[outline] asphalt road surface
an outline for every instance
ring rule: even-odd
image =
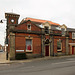
[[[26,63],[22,63],[8,64],[3,64],[5,65],[0,64],[0,75],[75,75],[75,57],[71,57],[73,58],[70,57],[68,58],[63,58],[51,59],[35,61]]]

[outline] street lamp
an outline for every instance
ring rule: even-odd
[[[1,21],[0,19],[0,23],[3,23],[2,19]]]
[[[7,21],[3,19],[1,21],[0,19],[0,23],[3,23],[3,21]]]
[[[0,22],[1,23],[5,23],[2,21],[7,21],[5,19],[1,19]],[[5,46],[5,52],[6,50],[6,44],[4,42]],[[5,38],[4,39],[6,42]]]
[[[6,56],[6,60],[8,60],[8,53],[7,49],[6,38],[5,39],[5,48]],[[1,21],[0,19],[0,23],[3,23],[3,21],[8,21],[3,19]]]

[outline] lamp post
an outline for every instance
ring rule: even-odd
[[[4,23],[2,22],[7,20],[3,19],[1,19],[3,20],[0,20],[0,23]]]
[[[3,23],[2,19],[1,21],[0,19],[0,23]]]
[[[0,23],[4,23],[2,22],[7,20],[3,19],[1,19],[3,20],[0,20]],[[6,51],[6,44],[4,41],[5,46],[5,53]],[[5,39],[7,38],[4,37],[4,40],[7,41]],[[5,32],[4,33],[5,35]]]
[[[6,60],[8,60],[8,53],[7,49],[6,38],[4,38],[5,43],[4,41],[5,48],[6,56]],[[2,21],[8,21],[4,19],[2,19],[1,21],[0,19],[0,23],[5,23]]]

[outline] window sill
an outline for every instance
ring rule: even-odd
[[[61,35],[64,36],[66,35]]]
[[[27,29],[27,31],[31,31],[31,29]]]
[[[31,50],[26,50],[26,52],[34,52]]]
[[[71,38],[74,39],[75,39],[75,38]]]
[[[57,52],[62,52],[62,50],[57,50]]]

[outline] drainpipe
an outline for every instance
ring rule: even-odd
[[[41,58],[42,56],[42,48],[43,50],[42,45],[42,35],[41,38]]]
[[[54,51],[54,36],[52,40],[53,40],[53,56],[55,56]]]

